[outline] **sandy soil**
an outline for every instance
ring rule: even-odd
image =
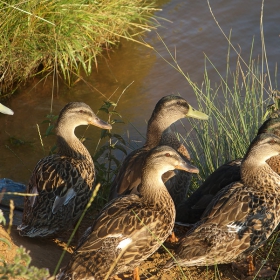
[[[179,279],[197,279],[201,280],[216,279],[228,280],[239,279],[254,279],[240,276],[240,273],[233,270],[231,265],[219,265],[218,268],[212,267],[206,268],[200,267],[183,268],[183,272],[178,268],[176,267],[169,271],[163,271],[162,267],[169,258],[168,253],[162,248],[161,248],[144,262],[140,269],[141,280],[147,279],[154,280],[158,279],[162,280]],[[12,262],[15,255],[16,249],[17,247],[22,245],[29,251],[32,258],[32,263],[30,264],[40,268],[48,268],[51,274],[53,273],[60,257],[65,247],[66,243],[57,239],[32,239],[25,237],[21,237],[16,230],[16,225],[12,225],[10,235],[7,233],[6,228],[0,227],[0,238],[5,238],[11,242],[12,246],[10,249],[5,243],[0,242],[0,255],[4,257],[7,262]],[[69,248],[64,257],[61,267],[65,265],[71,256],[73,247]],[[166,243],[167,248],[173,253],[177,245],[175,244]],[[86,228],[91,222],[91,218],[86,218],[81,227]],[[120,275],[121,279],[132,279],[132,275],[128,273],[125,275]],[[280,275],[265,279],[280,279]],[[276,269],[278,264],[275,261],[273,264]],[[17,215],[21,215],[20,211]],[[20,220],[19,216],[16,220]]]

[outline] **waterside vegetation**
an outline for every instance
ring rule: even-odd
[[[39,1],[35,0],[21,1],[0,1],[0,4],[0,98],[11,95],[21,83],[39,73],[52,74],[57,74],[69,85],[78,79],[81,71],[87,75],[91,73],[92,67],[98,67],[96,58],[103,51],[119,42],[120,37],[146,44],[139,40],[139,35],[156,27],[157,21],[150,16],[156,10],[152,1],[142,0],[131,1],[123,0],[85,1],[81,0]]]

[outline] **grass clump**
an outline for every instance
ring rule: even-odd
[[[191,86],[197,99],[199,109],[209,115],[209,120],[205,122],[190,120],[193,130],[185,135],[177,134],[180,139],[185,143],[192,155],[192,159],[194,163],[200,170],[199,176],[200,180],[193,185],[194,189],[221,165],[231,160],[244,157],[250,143],[257,133],[258,129],[264,121],[269,112],[270,103],[274,103],[274,97],[271,90],[264,87],[265,82],[263,73],[260,69],[260,60],[254,60],[251,55],[247,64],[238,56],[236,62],[235,68],[231,67],[230,58],[230,47],[227,56],[227,68],[224,76],[217,70],[209,58],[205,54],[205,68],[203,84],[200,87],[191,80],[188,74],[184,73],[178,64],[175,58],[167,48],[173,61],[168,63],[183,75]],[[217,84],[212,85],[208,74],[209,64],[215,69],[220,80]]]
[[[244,157],[250,143],[257,133],[257,131],[264,121],[268,106],[273,100],[270,95],[266,94],[262,89],[261,81],[261,75],[257,62],[251,59],[248,64],[249,70],[243,68],[238,58],[234,72],[228,66],[225,79],[221,77],[220,83],[213,88],[205,66],[204,82],[201,88],[194,86],[192,87],[197,98],[199,108],[210,116],[208,123],[200,123],[191,121],[196,132],[189,144],[192,155],[196,164],[200,169],[200,176],[204,179],[223,164],[231,160]],[[212,62],[206,57],[207,61]]]
[[[1,279],[5,280],[12,279],[27,279],[31,280],[46,279],[49,275],[49,273],[47,269],[40,269],[36,267],[32,266],[30,266],[31,260],[31,258],[29,254],[24,247],[19,247],[17,250],[16,256],[15,257],[13,263],[6,263],[4,259],[0,259],[0,273]]]
[[[231,36],[226,35],[219,24],[212,11],[209,1],[207,1],[211,15],[230,46],[228,48],[226,74],[223,76],[215,67],[209,58],[205,55],[206,61],[205,65],[209,62],[220,78],[220,83],[214,87],[211,84],[207,71],[205,66],[204,81],[200,89],[194,84],[186,74],[185,76],[192,87],[198,102],[199,108],[202,109],[210,116],[208,124],[194,124],[194,129],[196,132],[194,139],[190,142],[191,150],[195,161],[200,170],[200,174],[203,180],[221,165],[231,160],[239,158],[243,158],[252,140],[256,135],[258,129],[268,116],[274,117],[279,115],[279,102],[278,91],[273,89],[267,59],[263,30],[263,7],[264,3],[262,1],[260,23],[260,32],[262,44],[262,52],[256,61],[252,56],[254,43],[252,43],[251,52],[247,63],[230,41]],[[232,71],[230,58],[232,50],[237,57],[235,69]],[[181,68],[177,67],[180,72],[182,73]],[[277,88],[277,80],[275,84]]]
[[[31,263],[31,257],[24,247],[18,247],[12,262],[7,262],[4,256],[0,255],[0,279],[6,280],[11,279],[27,279],[31,280],[46,279],[49,275],[49,271],[44,268],[40,269],[36,267],[30,265]],[[12,249],[11,241],[4,237],[3,238],[1,233],[0,241],[0,245],[2,251],[7,247],[7,250]],[[0,208],[0,224],[6,225],[6,220],[4,216],[3,212]],[[4,229],[0,226],[2,232]]]
[[[130,40],[137,41],[137,35],[153,28],[150,17],[155,9],[150,1],[142,0],[131,1],[127,0],[119,0],[89,1],[79,0],[42,1],[32,0],[19,2],[15,0],[0,2],[0,98],[8,94],[24,81],[38,73],[45,72],[59,74],[70,85],[74,75],[78,77],[81,69],[87,74],[91,73],[92,65],[97,65],[96,57],[107,47],[116,43],[121,37]]]

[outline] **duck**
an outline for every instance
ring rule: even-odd
[[[190,156],[187,149],[176,137],[170,128],[171,125],[178,120],[186,117],[190,117],[202,120],[208,120],[208,115],[196,110],[182,97],[175,95],[168,95],[161,98],[157,103],[148,122],[146,136],[146,141],[144,146],[131,152],[124,160],[120,168],[111,185],[109,200],[110,200],[118,196],[138,192],[137,189],[141,182],[141,171],[147,155],[151,149],[159,145],[167,145],[175,149],[184,159],[186,161],[190,162]],[[176,170],[176,172],[170,171],[163,175],[163,179],[174,201],[176,208],[186,196],[192,176],[191,172],[187,172],[180,170]]]
[[[113,276],[127,271],[136,270],[139,265],[158,249],[172,231],[175,219],[175,208],[174,203],[162,180],[162,175],[167,171],[176,169],[188,171],[190,169],[196,172],[200,171],[194,166],[189,163],[184,161],[180,155],[172,148],[168,146],[157,146],[148,152],[141,173],[141,184],[139,188],[139,193],[126,195],[118,197],[112,200],[105,205],[92,225],[87,229],[78,246],[72,256],[67,266],[58,274],[56,279],[62,280],[71,279],[107,279]],[[138,274],[134,273],[134,279],[140,279]]]
[[[180,170],[176,170],[172,171],[169,171],[164,174],[162,178],[168,191],[173,199],[177,213],[177,207],[185,200],[192,178],[193,173]],[[178,139],[173,132],[170,127],[164,131],[161,138],[159,145],[167,145],[171,147],[177,151],[185,161],[191,162],[191,158],[189,153],[187,149]],[[170,241],[177,241],[177,238],[173,235]]]
[[[270,158],[280,154],[280,137],[266,132],[256,136],[250,145],[242,161],[240,170],[241,180],[228,185],[218,192],[206,209],[200,221],[196,223],[192,229],[183,237],[173,259],[170,259],[165,265],[165,269],[171,268],[175,263],[183,267],[194,266],[209,266],[219,264],[231,263],[252,255],[259,247],[263,245],[272,233],[280,221],[280,176],[270,167],[266,161]],[[251,275],[255,272],[251,270]]]
[[[186,199],[180,204],[177,208],[176,222],[186,224],[193,224],[199,221],[203,213],[207,207],[211,202],[214,196],[222,189],[231,183],[236,181],[240,181],[240,170],[241,166],[242,158],[238,158],[226,163],[222,165],[206,178],[206,180]],[[274,134],[280,137],[280,117],[275,118],[270,118],[263,123],[258,130],[257,135],[264,133],[269,133]],[[268,159],[267,162],[269,165],[276,173],[280,175],[280,156],[278,155]]]
[[[11,115],[15,114],[14,113],[11,109],[7,107],[0,103],[0,113]]]
[[[103,129],[110,129],[113,127],[96,116],[88,105],[82,102],[70,102],[61,110],[57,120],[56,129],[58,153],[42,158],[36,165],[31,175],[26,192],[28,194],[34,194],[34,196],[26,196],[24,202],[24,208],[22,222],[17,228],[21,236],[36,237],[52,237],[67,229],[72,225],[74,226],[82,213],[90,197],[91,193],[94,188],[95,176],[94,164],[91,156],[87,149],[75,135],[75,128],[81,125],[93,125]]]

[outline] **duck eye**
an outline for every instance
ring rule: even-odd
[[[177,105],[181,105],[181,102],[179,101],[177,101]]]
[[[165,156],[167,157],[171,157],[170,153],[166,153]]]
[[[85,113],[86,112],[82,110],[78,111],[81,113]]]

